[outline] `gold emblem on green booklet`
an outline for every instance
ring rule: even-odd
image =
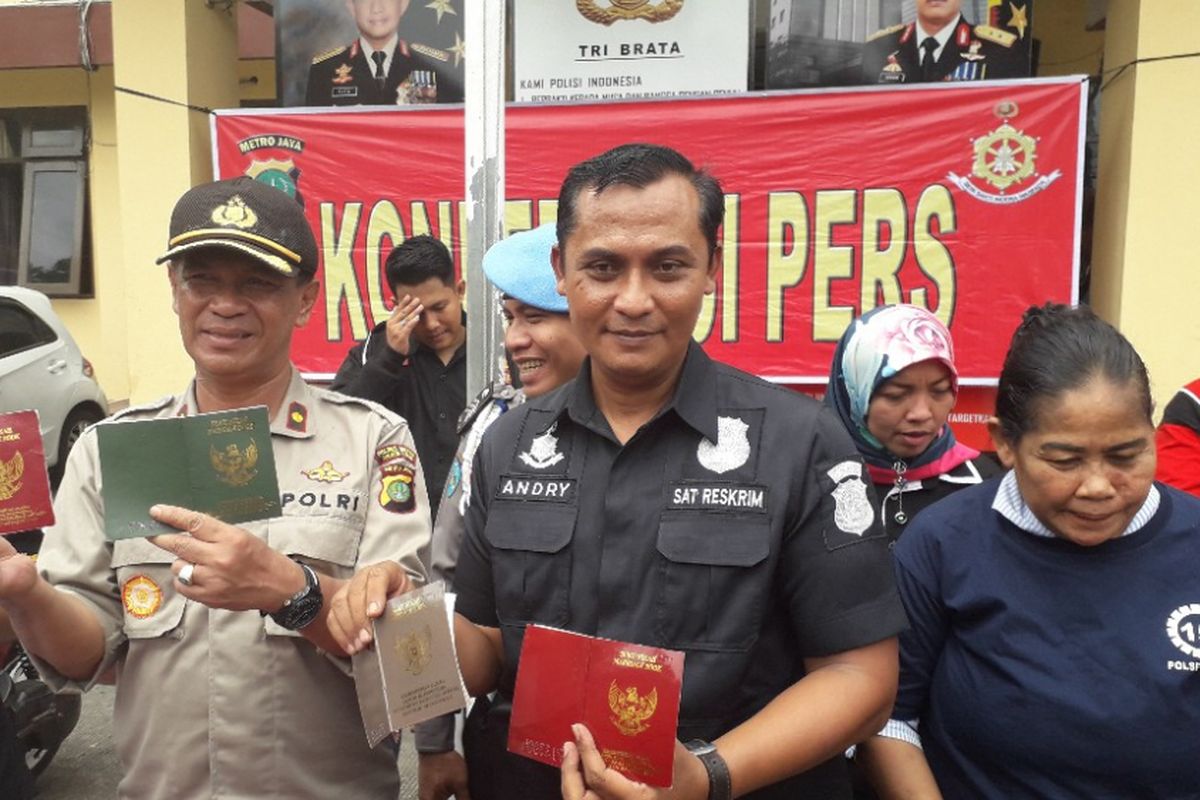
[[[219,480],[229,486],[238,487],[244,486],[251,482],[257,475],[256,465],[258,460],[258,447],[252,440],[247,447],[241,450],[236,443],[227,444],[223,451],[219,451],[214,447],[210,446],[210,460]]]

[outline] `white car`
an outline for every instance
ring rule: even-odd
[[[48,470],[54,478],[60,477],[68,451],[89,425],[102,419],[108,414],[107,398],[95,379],[91,363],[85,358],[44,294],[34,290],[15,286],[2,286],[0,290],[0,412],[33,409],[38,411]]]

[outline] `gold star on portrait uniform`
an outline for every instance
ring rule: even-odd
[[[437,22],[439,25],[442,20],[443,15],[447,14],[454,15],[458,14],[451,5],[452,0],[431,0],[425,7],[435,11],[437,15]]]
[[[449,52],[453,53],[455,57],[455,67],[458,67],[465,56],[465,44],[459,34],[456,31],[455,36],[455,44],[449,48]]]
[[[1020,38],[1023,39],[1025,31],[1028,25],[1027,10],[1027,6],[1017,6],[1015,3],[1010,6],[1011,12],[1009,23],[1009,27],[1018,29]]]

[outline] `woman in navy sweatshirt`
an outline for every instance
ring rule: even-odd
[[[884,798],[1197,798],[1200,789],[1200,500],[1156,482],[1153,410],[1146,367],[1125,338],[1087,309],[1049,305],[1028,310],[1012,341],[1001,375],[995,416],[989,427],[1007,473],[927,508],[895,547],[897,577],[912,629],[901,636],[901,686],[890,725],[859,751]]]

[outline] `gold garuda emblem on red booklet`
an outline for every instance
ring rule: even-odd
[[[25,470],[23,455],[18,451],[6,462],[0,459],[0,501],[6,501],[14,497],[20,490],[22,486],[21,479]]]
[[[607,0],[607,5],[603,6],[595,0],[576,0],[577,9],[582,16],[593,22],[607,26],[618,20],[627,19],[644,19],[649,22],[654,23],[669,20],[681,10],[685,0],[661,0],[657,3],[650,0]]]
[[[623,735],[632,736],[642,733],[649,728],[649,721],[656,711],[658,703],[657,687],[643,697],[635,685],[622,690],[614,679],[609,687],[608,698],[609,707],[612,712],[611,721]]]

